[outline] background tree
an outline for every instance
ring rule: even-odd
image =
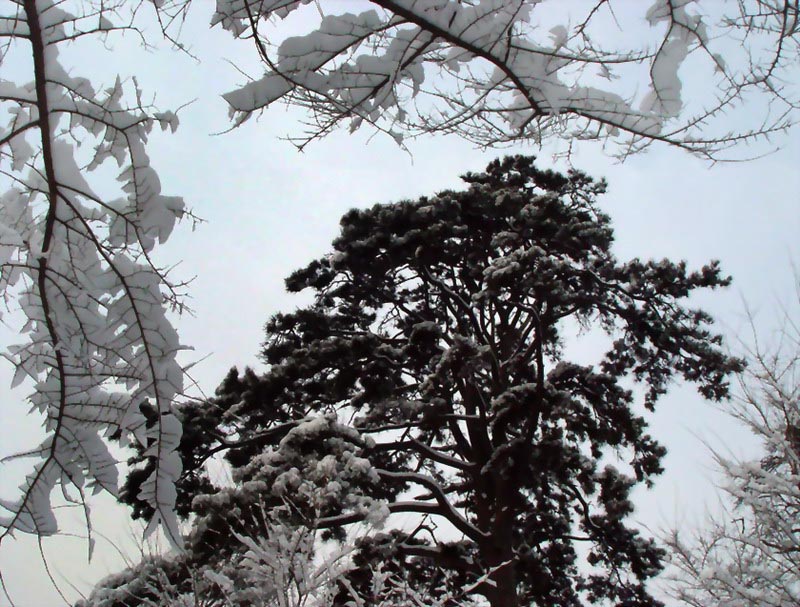
[[[642,407],[651,411],[675,375],[697,384],[704,397],[718,400],[727,394],[726,376],[739,365],[719,351],[720,337],[708,331],[708,315],[679,305],[693,290],[727,285],[715,263],[694,272],[668,261],[619,263],[611,253],[613,235],[608,218],[594,204],[606,186],[577,171],[565,175],[536,169],[531,158],[517,156],[491,163],[485,173],[465,175],[468,190],[348,212],[331,252],[286,279],[289,291],[313,290],[314,303],[269,321],[263,355],[269,369],[263,376],[230,374],[213,402],[186,405],[183,417],[215,422],[214,429],[188,437],[181,446],[189,488],[197,481],[197,464],[222,451],[233,468],[234,485],[193,499],[192,509],[198,516],[191,547],[214,558],[229,548],[231,531],[256,537],[267,530],[255,514],[271,504],[288,505],[291,524],[312,524],[341,542],[355,523],[386,524],[389,531],[361,538],[347,587],[368,596],[377,561],[391,574],[405,575],[432,597],[453,596],[464,587],[496,606],[609,604],[656,605],[644,584],[661,569],[662,551],[627,524],[630,489],[658,475],[664,450],[648,433]],[[602,355],[592,364],[579,363],[568,356],[569,335],[596,330],[607,335]],[[400,512],[417,515],[412,529],[397,522]]]
[[[730,605],[754,605],[769,607],[788,607],[800,604],[800,329],[796,307],[787,311],[777,341],[767,347],[758,343],[749,351],[748,368],[740,374],[739,388],[731,413],[760,440],[763,454],[760,459],[741,459],[716,453],[716,459],[722,472],[725,510],[710,521],[708,527],[687,541],[685,532],[673,531],[668,541],[676,571],[673,575],[671,589],[675,597],[684,603],[699,607],[720,607]],[[798,283],[796,304],[800,302],[800,281]]]

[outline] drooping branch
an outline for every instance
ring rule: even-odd
[[[8,516],[0,517],[0,541],[17,530],[47,536],[58,529],[49,497],[56,485],[61,484],[66,501],[83,505],[86,487],[117,493],[116,462],[102,436],[111,436],[127,442],[133,434],[148,445],[157,465],[143,487],[142,496],[156,511],[152,524],[163,523],[168,537],[177,544],[181,541],[174,512],[174,483],[181,471],[176,452],[181,429],[172,412],[173,399],[182,391],[183,373],[175,359],[181,347],[164,309],[169,301],[180,305],[180,287],[155,265],[150,254],[157,243],[165,241],[184,211],[183,200],[162,196],[160,183],[143,146],[156,120],[173,130],[178,120],[172,113],[157,113],[138,104],[127,106],[121,81],[99,95],[90,81],[71,74],[59,64],[58,45],[133,27],[128,21],[113,25],[124,3],[107,3],[73,15],[51,0],[23,0],[12,17],[4,15],[2,23],[17,23],[4,31],[27,42],[1,56],[3,61],[29,47],[33,66],[32,83],[3,82],[0,99],[11,119],[0,140],[0,173],[7,188],[0,211],[0,255],[3,266],[0,289],[8,300],[18,299],[26,323],[22,331],[28,342],[11,346],[6,356],[16,367],[14,386],[28,378],[34,383],[30,402],[44,417],[45,440],[24,454],[38,458],[16,501],[3,501]],[[95,194],[89,182],[92,171],[110,158],[121,166],[122,197],[108,201]],[[155,401],[159,414],[154,425],[148,429],[138,407],[145,398]],[[92,142],[95,151],[90,163],[83,167],[72,142]]]

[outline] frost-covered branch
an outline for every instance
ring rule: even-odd
[[[252,39],[265,66],[265,75],[226,95],[236,125],[278,100],[306,108],[310,117],[307,134],[296,139],[300,147],[346,122],[352,132],[366,122],[402,142],[404,137],[436,132],[456,133],[482,146],[522,140],[538,143],[551,138],[612,140],[616,154],[623,157],[659,141],[717,160],[732,146],[767,138],[796,124],[800,104],[797,63],[800,54],[797,4],[789,0],[745,0],[730,3],[657,0],[638,4],[606,0],[574,4],[571,8],[552,0],[483,0],[469,3],[452,0],[371,0],[360,13],[347,12],[335,1],[311,3],[307,0],[219,0],[213,20],[237,37]],[[274,19],[316,21],[307,35],[283,37]],[[738,115],[737,108],[744,102],[758,103],[761,110]],[[612,43],[614,29],[624,34],[627,46]],[[689,64],[693,72],[708,71],[698,78],[688,78],[683,68]]]
[[[21,455],[35,460],[16,500],[3,502],[4,515],[0,519],[0,541],[17,530],[46,536],[58,531],[49,496],[59,484],[67,501],[84,505],[90,526],[85,490],[117,492],[117,462],[108,449],[106,436],[120,437],[123,445],[135,436],[156,460],[155,471],[142,486],[141,497],[155,509],[151,529],[161,522],[172,542],[181,542],[174,511],[174,483],[182,466],[175,452],[182,432],[171,405],[183,388],[183,372],[176,360],[179,338],[166,316],[169,305],[180,305],[180,286],[150,259],[155,244],[164,242],[185,210],[182,199],[165,196],[144,147],[155,123],[174,130],[179,122],[172,112],[157,113],[140,105],[141,91],[133,89],[137,102],[129,106],[121,79],[104,91],[60,65],[58,47],[62,43],[133,27],[120,13],[126,3],[58,3],[51,0],[26,0],[10,3],[0,21],[4,35],[14,38],[2,57],[3,64],[29,54],[34,69],[31,82],[0,81],[0,106],[6,125],[0,132],[0,172],[3,189],[0,211],[0,288],[5,301],[18,301],[24,342],[10,346],[4,356],[16,367],[13,386],[29,379],[35,388],[28,400],[44,418],[45,439],[39,446]],[[92,172],[112,161],[118,165],[121,196],[113,198],[98,195],[89,180]],[[148,429],[139,406],[147,399],[157,405],[158,421]]]
[[[477,603],[468,598],[489,575],[479,576],[474,584],[448,591],[448,572],[441,572],[441,591],[433,596],[397,574],[396,568],[377,562],[366,562],[370,583],[363,587],[364,573],[355,569],[364,565],[364,535],[355,536],[338,546],[324,541],[315,523],[308,527],[289,526],[280,518],[287,513],[279,509],[260,510],[257,515],[264,529],[258,534],[230,530],[229,546],[213,563],[203,563],[188,553],[149,557],[140,563],[101,581],[88,597],[77,603],[77,607],[124,607],[133,604],[149,607],[177,606],[234,607],[324,607],[332,605],[399,607],[476,607]],[[440,549],[431,548],[426,552],[421,545],[407,545],[408,554],[429,554]],[[244,520],[238,520],[242,528],[252,528]]]

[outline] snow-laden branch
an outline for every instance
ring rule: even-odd
[[[521,140],[539,143],[549,138],[612,140],[623,157],[658,140],[716,160],[725,149],[783,131],[797,121],[800,93],[797,89],[797,60],[800,56],[797,3],[787,0],[749,0],[734,2],[653,0],[640,3],[599,0],[573,4],[572,9],[552,0],[376,0],[361,3],[366,10],[351,14],[352,5],[323,0],[303,11],[309,0],[219,0],[213,21],[238,37],[252,39],[267,71],[264,75],[225,95],[236,125],[278,100],[307,108],[310,118],[306,135],[297,139],[300,147],[347,121],[352,132],[366,122],[402,142],[404,136],[435,132],[456,133],[482,146]],[[316,21],[307,35],[281,38],[275,19],[294,19],[300,14]],[[730,126],[741,101],[757,101],[765,98],[762,110],[744,115],[740,126]],[[699,79],[680,72],[692,55],[691,71],[707,70]],[[615,31],[624,35],[618,46]]]
[[[171,404],[183,388],[183,372],[176,360],[180,340],[166,316],[169,305],[180,305],[179,287],[150,258],[156,244],[164,242],[185,210],[182,199],[162,195],[160,183],[144,148],[154,123],[174,130],[179,122],[173,113],[151,113],[138,104],[127,106],[121,80],[102,91],[59,64],[58,44],[85,36],[113,32],[116,12],[124,3],[79,3],[73,15],[65,4],[51,0],[15,1],[0,18],[2,34],[18,38],[2,60],[27,52],[32,57],[33,80],[27,84],[0,80],[0,105],[8,123],[0,132],[0,172],[3,188],[0,210],[0,290],[7,301],[16,300],[25,320],[22,332],[26,341],[10,346],[4,356],[15,366],[14,386],[29,378],[35,387],[29,403],[44,416],[45,440],[37,447],[21,455],[36,461],[21,487],[19,499],[1,502],[0,541],[17,530],[42,535],[54,534],[58,528],[51,504],[51,491],[61,484],[65,498],[86,508],[85,490],[117,492],[117,462],[108,449],[106,436],[120,437],[123,445],[133,437],[148,447],[158,464],[140,494],[157,511],[150,529],[161,523],[172,541],[181,542],[174,510],[176,481],[182,465],[175,451],[182,433]],[[120,198],[108,198],[95,193],[88,176],[110,160],[118,163]],[[159,410],[158,422],[148,429],[139,406],[149,399]],[[77,146],[89,143],[94,151],[87,157]]]

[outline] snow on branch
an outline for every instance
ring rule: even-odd
[[[454,133],[487,147],[521,140],[539,143],[546,139],[601,139],[614,144],[614,153],[622,158],[659,140],[713,160],[733,146],[771,136],[796,124],[800,99],[796,85],[798,50],[798,6],[790,0],[746,0],[728,3],[661,0],[638,3],[603,0],[573,4],[572,9],[552,0],[371,0],[360,13],[345,12],[335,0],[311,3],[307,0],[219,0],[212,24],[219,24],[237,37],[252,39],[266,69],[264,75],[225,95],[236,125],[278,100],[308,109],[308,131],[296,140],[300,147],[347,122],[352,132],[366,122],[402,144],[404,137],[428,133]],[[279,39],[275,18],[290,20],[303,13],[304,25],[317,16],[309,34]],[[740,126],[732,127],[732,116],[743,101],[759,100],[766,99],[760,112],[749,111]],[[681,70],[692,55],[691,70],[704,69],[709,73],[689,78]]]
[[[3,62],[25,54],[32,57],[32,82],[0,81],[0,107],[6,123],[0,130],[0,178],[3,190],[0,201],[0,290],[6,302],[16,301],[24,321],[23,342],[9,347],[4,356],[15,366],[14,386],[28,379],[35,388],[28,401],[44,418],[45,439],[39,446],[21,455],[35,460],[16,500],[0,503],[0,542],[16,530],[46,536],[58,531],[50,495],[59,484],[67,501],[83,506],[91,533],[86,491],[117,493],[117,461],[108,450],[109,439],[139,440],[157,460],[156,469],[143,486],[141,497],[156,510],[150,529],[161,523],[172,542],[181,542],[174,511],[174,483],[182,467],[176,449],[182,432],[172,409],[174,398],[183,391],[183,372],[176,360],[180,340],[165,314],[170,306],[181,306],[181,285],[172,282],[150,257],[156,244],[164,242],[185,210],[182,199],[165,196],[144,147],[154,124],[174,130],[179,122],[174,113],[154,113],[140,104],[141,92],[135,88],[136,104],[128,105],[122,80],[98,91],[89,81],[60,66],[58,44],[131,26],[118,14],[125,2],[76,3],[71,14],[69,4],[47,0],[22,0],[5,4],[0,19],[0,35],[13,38],[0,57]],[[118,165],[119,198],[108,198],[95,192],[89,180],[94,170],[113,161]],[[148,425],[139,407],[146,401],[155,402],[159,415],[156,423]]]

